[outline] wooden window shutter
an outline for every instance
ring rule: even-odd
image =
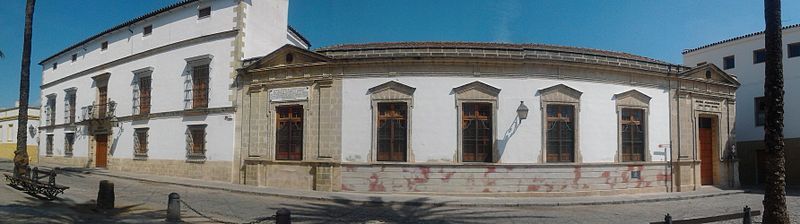
[[[135,77],[133,80],[132,91],[132,110],[134,115],[136,115],[140,114],[139,107],[139,78]]]

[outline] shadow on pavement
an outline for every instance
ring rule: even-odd
[[[495,220],[503,220],[523,218],[532,221],[538,219],[542,223],[554,217],[544,216],[530,216],[502,215],[509,211],[497,210],[482,212],[487,209],[472,209],[460,207],[446,207],[447,202],[431,204],[428,198],[419,198],[401,203],[385,203],[381,197],[370,197],[370,203],[354,202],[345,198],[337,198],[332,202],[311,202],[300,205],[296,204],[283,204],[283,206],[291,211],[293,221],[308,223],[379,223],[383,222],[396,223],[486,223]]]
[[[96,209],[94,201],[90,201],[85,203],[78,203],[69,199],[58,199],[51,201],[43,201],[33,197],[26,197],[22,200],[18,200],[0,206],[0,215],[3,223],[94,223],[150,223],[165,219],[165,210],[155,210],[143,208],[141,204],[122,206],[109,210],[102,210]]]

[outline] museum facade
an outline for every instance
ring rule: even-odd
[[[236,110],[236,160],[234,174],[241,184],[322,191],[374,192],[493,193],[512,192],[534,194],[596,194],[689,191],[708,185],[727,187],[738,187],[737,159],[734,152],[735,92],[739,85],[737,79],[711,64],[694,67],[686,67],[626,53],[550,45],[450,42],[400,42],[339,45],[313,50],[287,45],[263,57],[246,60],[239,71]]]

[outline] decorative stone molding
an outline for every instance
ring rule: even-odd
[[[631,90],[624,92],[613,95],[616,102],[617,106],[645,107],[648,107],[651,97],[648,96],[634,89],[635,90]]]

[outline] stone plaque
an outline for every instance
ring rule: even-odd
[[[273,89],[269,90],[269,98],[271,102],[293,101],[306,100],[308,99],[309,91],[309,87],[293,87],[291,88],[283,88]]]

